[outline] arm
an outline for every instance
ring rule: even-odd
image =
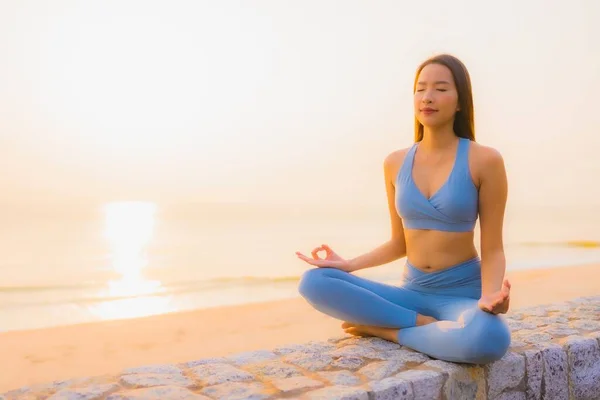
[[[349,272],[381,265],[394,261],[406,255],[406,247],[402,221],[396,210],[395,203],[395,190],[394,181],[397,168],[393,167],[400,164],[396,161],[401,154],[397,152],[389,154],[384,161],[384,176],[388,207],[391,223],[391,237],[388,241],[371,251],[355,258],[349,261],[350,265]]]
[[[503,223],[507,197],[507,178],[503,158],[497,151],[490,148],[482,148],[481,160],[479,198],[479,212],[480,216],[482,272],[482,296],[491,296],[501,290],[505,272],[506,265],[503,242]]]

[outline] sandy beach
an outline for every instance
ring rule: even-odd
[[[273,302],[215,308],[134,319],[75,325],[26,331],[0,333],[0,353],[2,357],[2,373],[0,377],[0,393],[26,385],[61,379],[116,373],[127,367],[159,363],[173,363],[252,350],[267,349],[283,344],[325,339],[343,334],[338,321],[314,311],[302,298]],[[581,266],[508,272],[507,276],[512,282],[511,308],[549,303],[584,296],[600,294],[600,265]]]

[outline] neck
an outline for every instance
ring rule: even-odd
[[[424,127],[423,132],[423,138],[419,146],[426,149],[430,150],[434,150],[452,147],[456,141],[458,137],[453,130],[453,123],[448,126],[438,127]]]

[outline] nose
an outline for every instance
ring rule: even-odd
[[[426,104],[430,104],[432,102],[431,95],[430,91],[426,90],[427,91],[424,91],[422,98],[422,102]]]

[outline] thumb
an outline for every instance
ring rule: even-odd
[[[502,289],[501,290],[502,294],[506,296],[507,295],[509,294],[511,287],[511,286],[510,282],[507,280],[506,279],[503,283]]]

